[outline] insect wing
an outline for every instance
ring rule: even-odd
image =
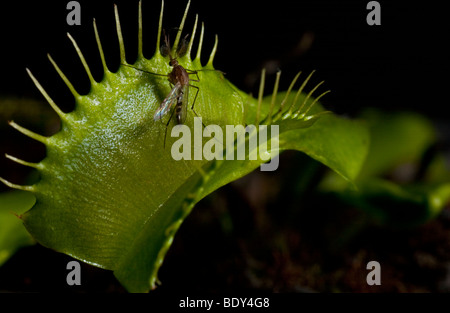
[[[179,97],[179,93],[181,88],[181,86],[178,82],[172,89],[167,96],[162,102],[157,110],[154,115],[154,121],[160,120],[170,109],[173,105],[177,103]]]

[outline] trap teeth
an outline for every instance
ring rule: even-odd
[[[116,23],[116,28],[119,42],[120,58],[121,63],[126,63],[125,51],[123,38],[121,28],[119,16],[118,9],[116,4],[114,4],[115,17]]]
[[[44,136],[37,134],[19,125],[13,121],[9,121],[9,125],[11,126],[23,134],[31,138],[44,144],[47,144],[48,142],[48,138]]]
[[[93,77],[89,67],[82,53],[73,37],[68,33],[67,34],[67,35],[71,41],[78,55],[87,74],[89,78],[90,82],[92,86],[96,85],[96,82]]]
[[[8,154],[4,154],[6,155],[4,156],[12,161],[22,165],[34,168],[39,168],[39,165],[37,163],[33,163],[22,160]]]
[[[14,189],[26,191],[31,191],[31,192],[35,191],[35,190],[34,186],[19,185],[12,183],[1,177],[0,178],[0,182],[1,182],[7,186]]]
[[[26,68],[28,74],[32,80],[35,85],[53,109],[58,115],[61,119],[65,119],[66,114],[60,110],[60,109],[56,104],[51,98],[42,86],[34,76],[28,68]],[[59,70],[54,62],[49,55],[50,59],[54,65]]]

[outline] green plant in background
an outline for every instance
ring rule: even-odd
[[[22,222],[34,239],[45,246],[67,254],[90,264],[113,271],[118,280],[131,292],[144,292],[156,287],[158,271],[179,227],[198,201],[220,187],[249,173],[265,162],[261,159],[249,160],[251,152],[247,150],[245,160],[186,160],[176,161],[172,158],[170,148],[175,139],[167,136],[166,149],[164,145],[165,123],[153,120],[153,114],[171,89],[166,78],[141,72],[123,65],[114,73],[108,70],[95,21],[94,28],[105,77],[99,82],[95,81],[81,52],[74,40],[70,37],[91,82],[91,91],[81,96],[50,56],[49,59],[74,96],[76,103],[75,110],[69,113],[62,112],[34,76],[28,71],[35,84],[61,119],[61,130],[49,138],[38,135],[11,121],[11,126],[28,136],[46,144],[47,157],[38,163],[31,163],[9,156],[14,161],[39,170],[40,180],[32,185],[20,186],[1,178],[2,183],[28,194],[29,199],[23,203],[14,202],[20,196],[16,193],[0,198],[0,229],[8,229],[0,233],[0,262],[4,261],[20,246],[31,242],[21,226]],[[269,150],[271,159],[285,150],[298,150],[332,169],[334,174],[328,175],[321,184],[322,191],[335,194],[347,201],[369,207],[380,193],[368,199],[367,195],[373,194],[366,183],[381,171],[369,169],[378,161],[377,152],[364,163],[369,149],[369,130],[365,121],[345,119],[323,110],[318,101],[326,92],[313,99],[312,95],[320,84],[307,93],[304,90],[310,76],[304,80],[298,91],[294,91],[297,75],[286,92],[278,92],[279,73],[271,96],[263,97],[265,80],[263,71],[258,99],[254,98],[239,90],[218,71],[214,71],[213,62],[217,46],[217,39],[207,64],[203,66],[200,62],[204,29],[202,24],[197,50],[194,59],[192,50],[198,23],[197,17],[185,55],[178,60],[184,68],[198,71],[199,82],[193,84],[200,88],[194,109],[206,125],[279,125],[279,150]],[[161,11],[155,54],[150,60],[144,58],[142,51],[142,14],[139,6],[138,58],[131,66],[155,73],[168,74],[172,69],[160,52],[163,7]],[[431,212],[434,217],[449,199],[448,184],[441,183],[437,189],[431,189],[440,201],[419,202],[422,212]],[[119,41],[121,63],[127,65],[118,11],[115,6],[117,34]],[[404,204],[404,193],[384,188],[391,198]],[[189,7],[188,2],[173,48],[177,49]],[[194,113],[188,109],[187,126],[192,129]],[[380,144],[377,140],[371,143],[372,152]],[[426,135],[420,150],[430,141]],[[20,220],[9,212],[20,214]],[[190,92],[190,104],[195,93]]]
[[[443,156],[432,152],[438,141],[438,135],[432,124],[425,117],[413,112],[398,112],[384,113],[374,109],[366,109],[361,115],[368,123],[371,136],[371,142],[367,159],[355,180],[356,190],[341,178],[331,173],[324,178],[319,189],[326,194],[331,194],[338,200],[350,205],[363,209],[370,217],[371,223],[392,227],[412,227],[420,225],[437,216],[449,201],[450,197],[450,172]]]

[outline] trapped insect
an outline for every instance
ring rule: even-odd
[[[165,43],[161,48],[161,52],[163,56],[169,56],[169,65],[173,67],[172,71],[167,76],[172,88],[167,97],[163,101],[154,115],[154,121],[160,120],[171,108],[175,103],[175,109],[168,121],[169,123],[175,113],[177,124],[183,124],[186,118],[189,91],[189,87],[192,87],[196,89],[196,94],[191,108],[194,112],[196,114],[194,110],[195,101],[199,91],[199,87],[189,84],[190,81],[199,82],[197,71],[188,70],[179,64],[177,58],[182,56],[186,51],[186,37],[173,56],[171,52],[169,40],[165,34]],[[196,75],[198,79],[191,79],[188,75]]]
[[[174,55],[172,54],[169,39],[164,33],[164,43],[161,47],[161,54],[164,56],[169,56],[169,64],[172,68],[171,72],[167,74],[160,74],[147,71],[125,64],[124,65],[149,74],[168,77],[168,80],[171,86],[171,90],[166,97],[161,103],[159,107],[154,114],[154,121],[160,120],[170,111],[173,106],[175,107],[166,125],[166,129],[164,139],[164,146],[165,146],[167,131],[167,127],[175,114],[177,124],[184,124],[187,114],[187,109],[189,98],[189,87],[196,88],[196,93],[190,109],[198,116],[194,109],[195,102],[200,88],[189,83],[192,81],[195,82],[200,82],[197,71],[193,70],[188,70],[178,63],[177,59],[186,53],[186,36],[176,50]],[[196,75],[196,79],[189,78],[189,75]]]

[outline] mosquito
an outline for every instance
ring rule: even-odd
[[[187,35],[182,41],[180,45],[173,56],[170,47],[169,37],[164,34],[164,43],[161,48],[161,54],[164,56],[169,56],[169,64],[172,68],[172,71],[167,75],[150,72],[125,64],[127,66],[143,72],[155,75],[167,77],[171,87],[171,91],[161,103],[159,107],[154,114],[154,121],[160,120],[170,111],[172,107],[175,107],[166,125],[166,129],[164,139],[164,148],[165,146],[168,125],[175,114],[177,125],[184,124],[187,114],[187,110],[189,98],[189,88],[191,87],[196,89],[196,93],[191,108],[194,114],[198,116],[194,109],[195,102],[199,91],[199,87],[190,84],[191,81],[195,82],[199,82],[198,71],[185,69],[182,65],[179,64],[177,59],[186,53],[186,41]],[[192,79],[189,75],[196,75],[196,79]]]

